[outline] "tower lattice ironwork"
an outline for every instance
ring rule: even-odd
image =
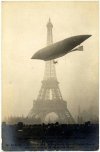
[[[39,92],[37,99],[33,101],[33,107],[30,112],[29,111],[28,117],[40,118],[42,122],[45,122],[46,117],[51,113],[55,113],[58,117],[57,121],[60,123],[66,123],[68,124],[73,123],[75,122],[67,107],[67,102],[63,100],[59,87],[59,82],[57,80],[56,74],[55,65],[53,61],[54,60],[49,60],[51,61],[46,61],[45,66],[44,79],[43,77],[42,85]],[[49,22],[47,24],[47,45],[51,45],[53,42],[52,30],[53,26],[49,18]],[[50,120],[51,122],[51,117]]]

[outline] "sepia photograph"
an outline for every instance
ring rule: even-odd
[[[2,65],[2,145],[2,150],[5,151],[94,151],[99,149],[99,2],[97,1],[1,1],[2,37],[1,36],[2,52],[1,56],[2,60],[1,67]]]

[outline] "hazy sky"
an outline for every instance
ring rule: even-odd
[[[98,2],[2,2],[2,48],[3,78],[3,116],[14,115],[27,115],[32,107],[33,105],[33,100],[36,99],[40,89],[44,73],[45,63],[44,61],[36,60],[31,60],[32,55],[38,50],[46,46],[47,32],[46,25],[50,16],[53,27],[53,41],[56,42],[71,36],[85,34],[90,34],[93,36],[86,40],[83,44],[84,48],[84,52],[75,52],[67,54],[66,57],[59,58],[58,63],[56,66],[57,77],[60,84],[59,86],[64,100],[67,100],[68,108],[74,116],[77,115],[78,106],[80,105],[81,109],[86,109],[90,106],[98,107]]]

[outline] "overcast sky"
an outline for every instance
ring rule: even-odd
[[[91,34],[92,36],[83,43],[84,48],[84,52],[75,52],[67,54],[65,59],[64,57],[58,59],[58,64],[54,65],[56,66],[57,78],[60,83],[59,85],[63,98],[63,99],[67,101],[68,108],[74,116],[78,114],[78,107],[80,104],[81,110],[88,109],[89,105],[90,106],[98,107],[98,2],[2,2],[2,48],[3,78],[3,116],[14,115],[22,115],[22,114],[26,116],[29,112],[33,105],[33,100],[36,99],[40,89],[43,78],[45,65],[44,61],[30,59],[35,52],[42,48],[46,46],[47,32],[46,25],[50,16],[53,27],[53,41],[56,42],[71,36],[79,35],[84,34]]]

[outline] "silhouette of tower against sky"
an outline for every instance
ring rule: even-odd
[[[42,85],[39,92],[37,99],[33,101],[33,106],[31,110],[28,115],[28,117],[32,117],[38,119],[38,118],[41,119],[41,122],[48,123],[58,122],[61,123],[73,124],[74,122],[74,120],[72,116],[67,108],[67,102],[63,100],[59,87],[59,82],[57,81],[55,65],[53,61],[54,60],[49,60],[51,61],[46,61],[45,64],[44,79],[43,77]],[[48,46],[52,44],[53,42],[52,30],[53,26],[50,20],[50,18],[47,24],[47,44]]]

